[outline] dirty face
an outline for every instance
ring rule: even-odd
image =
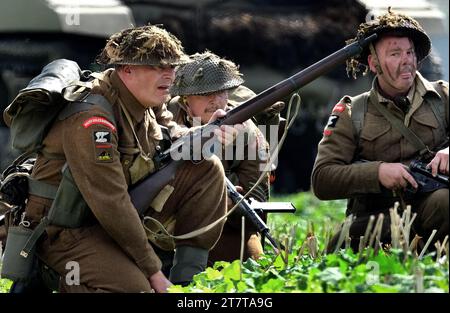
[[[173,83],[175,76],[175,67],[171,66],[163,67],[156,67],[144,65],[126,65],[119,71],[119,75],[127,87],[137,100],[145,107],[152,107],[160,105],[168,101],[170,97],[169,88]]]
[[[377,73],[378,81],[380,87],[384,92],[393,97],[400,95],[406,95],[413,84],[416,75],[417,67],[417,59],[414,48],[413,42],[407,37],[384,36],[375,46],[376,54],[383,73],[379,75],[375,67],[377,60],[370,54],[368,58],[369,66],[372,72]]]
[[[186,96],[186,102],[188,113],[192,118],[197,117],[201,119],[202,124],[206,124],[210,119],[214,112],[219,109],[225,110],[226,106],[228,102],[228,91],[221,91],[202,95],[192,95]]]

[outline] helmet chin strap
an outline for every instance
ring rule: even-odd
[[[373,60],[374,58],[374,64],[378,75],[379,73],[379,75],[383,74],[376,51],[372,43],[370,43],[369,46],[370,51],[372,55]]]

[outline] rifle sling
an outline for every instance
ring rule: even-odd
[[[419,154],[422,155],[430,151],[429,149],[417,135],[412,131],[404,125],[403,121],[397,118],[385,107],[377,101],[375,93],[371,93],[370,98],[371,101],[380,113],[389,121],[391,125],[399,131],[416,149],[420,151]]]

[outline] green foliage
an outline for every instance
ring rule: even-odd
[[[0,293],[5,293],[9,292],[9,290],[12,284],[12,281],[5,279],[0,279]]]
[[[265,255],[257,262],[251,259],[243,263],[241,270],[239,259],[231,263],[225,262],[217,262],[213,268],[208,268],[194,277],[194,281],[188,287],[174,286],[169,291],[174,292],[225,292],[229,293],[244,292],[260,292],[264,293],[283,292],[313,292],[318,293],[341,292],[366,292],[381,293],[416,292],[419,277],[416,272],[419,268],[423,273],[431,273],[423,277],[423,292],[448,292],[448,262],[441,263],[433,261],[432,255],[428,255],[423,261],[419,262],[412,256],[408,256],[406,263],[401,254],[381,252],[375,257],[372,252],[368,259],[361,259],[350,250],[342,250],[336,254],[328,254],[314,260],[306,254],[298,258],[290,258],[287,267],[279,255]]]
[[[351,250],[341,250],[335,254],[324,254],[325,240],[345,218],[345,201],[335,201],[321,202],[309,193],[302,193],[296,196],[276,197],[271,201],[292,201],[297,208],[296,214],[270,214],[268,223],[272,234],[284,244],[287,238],[289,250],[287,261],[284,253],[277,255],[266,246],[266,254],[257,261],[250,259],[244,262],[241,268],[239,260],[232,262],[216,262],[213,268],[208,268],[194,277],[194,281],[188,287],[172,286],[169,292],[225,292],[229,293],[244,292],[283,292],[328,293],[332,292],[369,293],[390,293],[423,291],[424,292],[449,292],[449,264],[446,256],[436,263],[434,255],[428,255],[419,261],[416,256],[410,254],[405,256],[402,250],[379,251],[376,255],[372,249],[366,249],[362,255],[356,254]],[[317,239],[317,255],[313,258],[308,248],[301,248],[311,235]]]
[[[7,279],[0,279],[0,293],[5,293],[9,292],[9,290],[13,282]],[[1,257],[0,259],[0,271],[1,269]],[[0,250],[1,252],[1,248]]]
[[[344,219],[345,201],[335,201],[321,202],[309,193],[302,193],[296,196],[272,198],[272,201],[292,201],[297,208],[296,214],[270,214],[268,224],[274,237],[284,243],[288,240],[288,256],[283,250],[281,254],[276,254],[266,245],[266,253],[257,261],[250,259],[241,264],[238,260],[231,262],[216,262],[213,267],[208,268],[194,277],[194,281],[188,287],[172,286],[169,292],[188,293],[213,293],[224,292],[231,293],[284,292],[325,293],[344,292],[373,293],[436,292],[449,292],[449,261],[445,256],[436,261],[436,255],[430,254],[419,260],[412,254],[405,255],[401,249],[392,249],[376,253],[371,249],[366,249],[362,255],[356,254],[349,250],[341,250],[335,254],[324,254],[325,240]],[[11,285],[11,281],[0,278],[0,292],[7,292]],[[311,255],[315,247],[317,251],[315,255]]]

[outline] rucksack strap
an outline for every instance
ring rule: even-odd
[[[351,110],[351,117],[353,125],[354,135],[356,139],[359,147],[359,142],[360,136],[364,122],[365,115],[367,111],[368,103],[368,99],[371,92],[366,92],[353,98],[351,102],[352,103]]]
[[[448,105],[443,105],[443,103],[446,99],[448,102],[448,96],[445,95],[442,89],[442,85],[439,80],[431,83],[435,90],[437,91],[441,98],[433,97],[429,99],[430,106],[435,116],[439,123],[439,125],[442,129],[447,130],[448,128],[448,112],[446,112]]]
[[[107,112],[111,120],[115,125],[115,119],[112,106],[110,103],[103,95],[89,93],[83,100],[71,102],[62,110],[58,117],[59,120],[63,120],[77,113],[90,110],[93,105],[98,105]]]

